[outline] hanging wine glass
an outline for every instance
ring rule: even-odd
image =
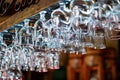
[[[23,60],[21,60],[21,65],[23,68],[23,70],[28,71],[29,67],[28,65],[28,61],[30,57],[29,56],[29,49],[28,51],[27,47],[23,47],[21,56]]]
[[[39,59],[40,59],[40,63],[38,64],[40,64],[39,68],[39,72],[47,72],[48,70],[47,71],[47,66],[46,62],[47,64],[46,53],[45,52],[47,51],[44,52],[40,52]]]
[[[22,75],[21,71],[16,70],[8,69],[6,75],[7,73],[7,79],[10,80],[21,80],[22,79]]]
[[[1,73],[2,71],[1,77],[3,80],[6,79],[10,78],[9,77],[7,71],[10,67],[11,63],[11,52],[12,52],[10,48],[7,48],[2,58],[1,67]]]
[[[73,41],[73,46],[72,47],[74,48],[73,52],[74,54],[76,50],[76,53],[78,53],[80,49],[81,43],[81,31],[80,27],[81,17],[79,9],[79,6],[78,5],[74,5],[73,9],[72,10],[72,19],[71,17],[72,28],[71,28],[73,31],[72,37],[75,39],[71,41]]]
[[[50,40],[48,43],[48,47],[51,48],[57,49],[60,48],[60,43],[58,41],[60,34],[60,28],[61,24],[60,23],[60,19],[59,15],[55,15],[50,19],[51,21],[51,25],[49,25],[48,32]]]
[[[51,14],[51,18],[52,18],[54,22],[52,22],[55,27],[56,25],[56,29],[55,30],[57,34],[57,38],[56,39],[57,45],[55,46],[59,47],[59,50],[63,50],[62,49],[66,52],[66,49],[69,48],[69,44],[67,40],[71,39],[70,38],[70,33],[69,33],[71,26],[70,27],[71,17],[71,13],[70,15],[71,11],[72,10],[67,10],[65,3],[60,2],[62,3],[58,4],[60,5],[60,8],[54,10]],[[60,42],[59,43],[57,42],[59,39]]]
[[[50,51],[48,51],[47,58],[48,64],[48,68],[51,69],[58,69],[59,67],[59,65],[57,65],[57,61],[55,60],[57,60],[55,56],[55,53],[59,51],[61,47],[60,45],[59,47],[60,43],[59,41],[58,43],[59,37],[59,33],[56,32],[56,31],[52,30],[51,34],[52,40],[50,41],[54,44],[53,45]],[[55,29],[57,30],[57,28]],[[57,26],[57,25],[56,24],[56,26]],[[55,61],[56,61],[56,62],[55,63]],[[59,63],[59,62],[58,61],[58,63]]]
[[[50,50],[47,56],[48,66],[49,69],[54,69],[54,67],[53,62],[54,64],[53,60],[54,54],[52,52],[53,48],[51,51]]]
[[[7,44],[4,42],[3,37],[3,33],[0,33],[0,49],[1,51],[5,51],[7,47]]]
[[[32,41],[34,46],[36,47],[39,46],[39,47],[44,46],[40,44],[39,41],[43,43],[43,42],[47,41],[48,41],[47,34],[48,36],[47,29],[48,31],[46,24],[45,25],[46,18],[45,17],[46,11],[41,11],[39,14],[40,18],[35,22],[34,29],[34,31],[33,35],[34,33],[33,40]],[[47,33],[44,35],[43,35],[43,33]],[[42,36],[46,36],[44,37]],[[45,41],[44,40],[45,38]],[[46,44],[47,43],[45,43],[45,44]]]
[[[60,55],[58,51],[57,50],[54,54],[54,69],[59,69],[60,66],[59,63],[60,60],[59,59]]]
[[[33,46],[29,46],[31,45],[27,46],[26,45],[27,52],[25,56],[26,56],[27,63],[28,67],[30,70],[30,71],[34,71],[35,70],[34,59],[35,61],[34,50]]]
[[[93,35],[94,47],[96,49],[102,49],[106,48],[105,40],[105,36],[104,33],[105,33],[103,25],[102,27],[102,22],[97,20],[97,22],[96,20],[92,27],[93,31]]]
[[[106,29],[105,27],[107,37],[111,40],[118,40],[120,37],[119,33],[120,31],[120,26],[118,13],[114,13],[110,15],[108,19],[109,20],[106,25]]]
[[[52,50],[48,51],[48,54],[46,56],[47,61],[47,65],[49,69],[59,69],[60,65],[59,67],[59,61],[60,53],[59,55],[60,52],[59,51],[55,49],[50,49]]]
[[[40,56],[39,58],[39,52],[34,52],[35,59],[34,63],[35,61],[34,65],[35,64],[34,68],[35,66],[37,73],[38,71],[41,72],[39,69],[40,65],[40,58],[39,60]]]
[[[119,31],[120,33],[119,28],[120,24],[115,22],[111,22],[107,25],[109,26],[106,28],[106,33],[107,37],[111,40],[118,40],[120,38]]]

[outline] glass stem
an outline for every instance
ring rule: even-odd
[[[19,45],[22,45],[22,29],[19,33]]]
[[[18,42],[18,30],[19,29],[15,28],[15,44],[19,43]]]
[[[0,33],[0,40],[2,44],[3,42],[3,35],[4,34]]]

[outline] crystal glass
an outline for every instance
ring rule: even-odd
[[[111,13],[109,16],[108,21],[107,19],[105,26],[107,27],[105,27],[107,38],[108,36],[108,39],[112,40],[116,40],[120,39],[120,34],[119,36],[120,28],[119,17],[119,13]]]
[[[106,4],[105,1],[99,1],[101,0],[96,1],[92,0],[87,1],[83,0],[85,3],[78,5],[74,5],[74,0],[70,2],[70,8],[67,8],[67,7],[64,2],[60,2],[59,5],[60,7],[56,9],[52,9],[52,12],[48,12],[45,10],[38,13],[38,15],[39,19],[37,20],[36,21],[33,27],[29,26],[31,17],[22,21],[22,26],[21,23],[15,24],[13,27],[15,35],[12,35],[13,39],[12,44],[8,45],[7,45],[3,39],[4,32],[10,32],[6,30],[5,31],[0,33],[0,77],[4,80],[9,79],[13,80],[14,79],[20,80],[22,76],[21,71],[21,70],[28,71],[28,70],[32,71],[43,72],[47,72],[49,68],[50,69],[59,69],[60,67],[59,63],[60,59],[60,52],[62,51],[70,53],[77,53],[86,54],[86,47],[88,47],[98,49],[102,49],[106,48],[105,40],[105,36],[106,36],[111,40],[116,40],[120,39],[120,34],[119,36],[120,28],[119,18],[120,8],[120,1],[118,0],[114,3],[111,5]],[[50,14],[50,19],[46,18],[46,13]]]
[[[106,48],[105,39],[105,35],[104,34],[105,32],[103,27],[100,21],[96,21],[93,25],[93,36],[94,48],[97,49],[102,49]]]
[[[54,69],[59,69],[59,59],[60,55],[59,52],[55,52],[54,55]]]
[[[119,32],[120,32],[119,28],[120,24],[115,22],[111,22],[107,25],[110,26],[106,28],[106,32],[107,36],[110,40],[116,40],[120,38]]]
[[[53,55],[52,51],[50,51],[47,56],[48,66],[49,69],[54,69],[54,53]]]

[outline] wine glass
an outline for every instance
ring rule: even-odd
[[[45,50],[45,52],[41,51],[39,57],[40,61],[39,65],[40,64],[39,68],[39,72],[47,72],[48,71],[47,68],[47,60],[46,55],[47,55]]]
[[[98,20],[96,22],[95,20],[95,24],[94,22],[92,29],[93,29],[93,34],[94,48],[97,49],[102,49],[106,48],[105,39],[105,33],[103,25],[102,27],[102,22]]]
[[[54,54],[54,69],[59,69],[59,59],[60,55],[58,51],[57,50]]]

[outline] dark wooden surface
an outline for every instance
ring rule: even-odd
[[[59,0],[40,0],[40,2],[36,4],[30,6],[21,11],[19,11],[13,15],[6,16],[0,17],[0,32],[9,28],[15,24],[18,23],[24,19],[29,17],[33,15],[46,8],[48,8],[48,7],[53,5],[57,3]]]

